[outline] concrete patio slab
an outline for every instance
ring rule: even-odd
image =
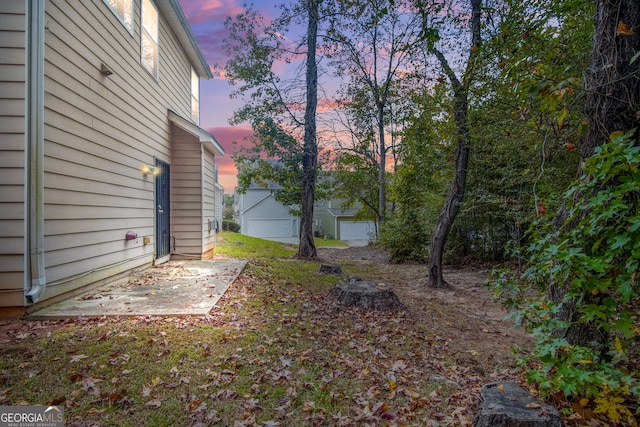
[[[246,261],[235,260],[190,261],[172,261],[137,272],[124,278],[91,290],[85,294],[62,301],[32,313],[29,318],[42,320],[78,317],[158,315],[162,316],[181,315],[206,315],[214,306],[246,266]]]

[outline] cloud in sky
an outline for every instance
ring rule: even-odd
[[[226,31],[224,27],[224,21],[229,16],[234,16],[242,12],[243,8],[232,1],[208,0],[210,1],[192,0],[180,0],[179,2],[187,19],[190,24],[197,41],[207,60],[211,65],[224,63],[225,58],[222,46],[222,41],[226,35]]]
[[[216,162],[219,174],[219,182],[225,189],[225,193],[231,194],[237,183],[237,173],[234,161],[231,156],[239,147],[247,145],[246,138],[250,137],[253,133],[251,127],[247,126],[225,126],[208,128],[207,131],[211,133],[225,150],[225,156],[217,157]]]

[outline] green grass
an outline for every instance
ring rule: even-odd
[[[315,237],[314,239],[314,243],[316,247],[348,247],[349,245],[343,241],[332,239],[327,239]]]
[[[290,257],[295,255],[297,251],[296,246],[253,237],[227,231],[224,231],[219,234],[216,245],[215,254],[241,258],[268,257]]]
[[[297,245],[281,243],[249,236],[227,231],[223,231],[218,236],[215,252],[216,254],[239,258],[270,257],[289,257],[294,256],[297,252]],[[348,247],[348,244],[342,241],[332,239],[314,238],[314,243],[316,247]]]

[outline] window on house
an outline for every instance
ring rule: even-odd
[[[141,62],[145,67],[154,77],[158,78],[159,50],[159,35],[158,12],[151,0],[143,0],[142,5],[141,57]]]
[[[129,32],[133,32],[133,0],[104,0],[105,2],[128,30]]]
[[[196,124],[199,124],[199,78],[197,74],[193,68],[191,70],[191,111],[192,117]]]

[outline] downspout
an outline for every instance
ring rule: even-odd
[[[26,262],[25,298],[27,305],[36,303],[44,293],[46,287],[44,253],[44,64],[45,0],[28,0],[26,4],[26,111],[26,174],[27,182],[25,186],[27,194],[26,201],[26,246],[28,255]]]

